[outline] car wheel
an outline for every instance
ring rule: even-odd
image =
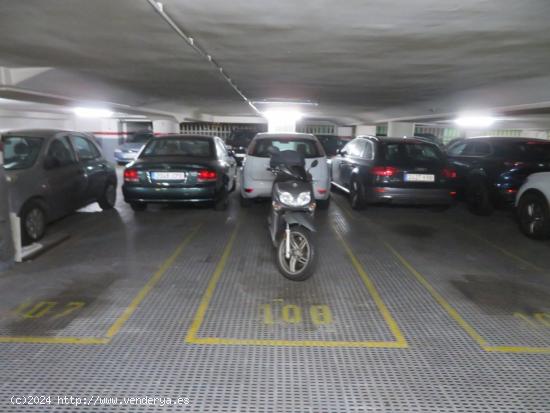
[[[131,202],[130,205],[133,211],[137,211],[136,212],[145,210],[147,206],[146,203],[140,202]]]
[[[114,208],[115,204],[116,204],[117,192],[116,184],[112,182],[108,182],[106,186],[102,195],[98,202],[99,205],[102,210],[108,210]]]
[[[352,208],[356,210],[364,209],[365,205],[364,193],[365,193],[363,185],[355,179],[353,179],[350,185],[350,203]]]
[[[215,202],[214,205],[214,209],[217,211],[223,211],[227,209],[229,201],[228,193],[224,188],[220,194],[218,198]]]
[[[317,207],[321,210],[326,210],[329,208],[330,204],[330,198],[331,200],[330,196],[328,199],[324,200],[318,200],[317,203]]]
[[[44,236],[46,229],[46,214],[42,205],[36,201],[29,201],[23,208],[20,215],[21,235],[23,246],[40,240]]]
[[[525,193],[520,199],[518,206],[518,217],[521,231],[527,236],[531,238],[541,240],[550,238],[550,218],[548,202],[544,196],[534,193]]]
[[[471,212],[477,215],[489,215],[493,212],[494,208],[490,198],[489,190],[487,186],[484,182],[480,181],[473,181],[468,186],[466,195],[468,207]]]
[[[240,198],[240,206],[244,208],[247,208],[251,206],[252,204],[252,200],[248,198],[245,198],[241,193]]]

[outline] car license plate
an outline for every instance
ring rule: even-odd
[[[150,177],[154,180],[160,180],[164,181],[173,180],[186,180],[187,174],[184,172],[152,172]]]
[[[435,175],[431,174],[406,174],[405,177],[405,181],[410,182],[434,182],[435,180]]]

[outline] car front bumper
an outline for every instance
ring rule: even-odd
[[[133,186],[127,185],[123,185],[122,189],[125,201],[128,203],[135,202],[157,202],[162,203],[166,202],[175,203],[196,202],[211,201],[217,199],[217,193],[215,185],[209,186],[178,188],[146,187]]]
[[[384,203],[418,205],[448,205],[452,203],[454,199],[449,189],[432,189],[410,188],[373,187],[372,187],[367,190],[366,197],[368,203]]]

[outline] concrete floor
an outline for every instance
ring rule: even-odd
[[[208,208],[155,206],[135,215],[120,199],[116,210],[102,214],[94,205],[52,225],[50,232],[69,231],[72,238],[44,255],[0,275],[0,412],[29,411],[57,411],[322,412],[549,412],[550,402],[550,244],[531,241],[520,234],[509,212],[501,211],[488,218],[471,216],[461,205],[443,212],[425,208],[372,207],[362,212],[352,211],[343,195],[335,193],[329,211],[318,211],[319,260],[317,273],[305,283],[293,283],[283,278],[275,268],[265,223],[267,203],[240,210],[235,193],[228,211],[219,213]],[[189,398],[177,406],[137,406],[122,397]],[[13,405],[12,396],[52,396],[47,406]],[[83,406],[69,405],[57,397],[79,397]],[[117,406],[110,405],[101,397],[118,397]]]

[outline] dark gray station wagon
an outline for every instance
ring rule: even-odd
[[[107,162],[92,137],[84,133],[56,130],[21,130],[2,133],[2,141],[4,148],[4,162],[8,183],[11,210],[17,213],[21,220],[21,232],[24,245],[38,240],[45,234],[46,224],[91,203],[98,202],[102,209],[109,209],[114,207],[116,200],[117,177],[114,167]]]

